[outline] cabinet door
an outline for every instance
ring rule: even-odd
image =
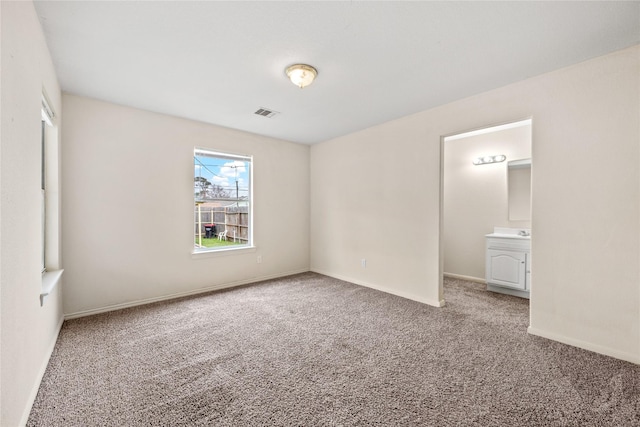
[[[526,253],[522,252],[503,250],[488,249],[487,254],[487,282],[493,284],[506,287],[524,290],[526,286],[525,278],[526,276]]]

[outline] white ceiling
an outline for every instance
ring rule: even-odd
[[[316,143],[569,65],[640,43],[640,2],[351,2],[184,2],[87,2],[35,1],[63,91],[130,106],[307,144]],[[315,84],[299,90],[285,78],[284,68],[296,62],[310,63],[320,71]],[[281,112],[271,119],[253,114],[261,106]]]

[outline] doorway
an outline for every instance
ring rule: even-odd
[[[441,239],[442,279],[455,279],[486,284],[487,263],[486,252],[486,235],[494,232],[495,228],[518,232],[531,230],[531,190],[532,120],[528,119],[442,137],[441,209],[442,227]],[[529,173],[527,182],[525,168],[528,163]],[[514,293],[521,296],[529,294]]]

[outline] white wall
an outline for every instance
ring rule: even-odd
[[[531,158],[531,125],[517,127],[458,139],[444,141],[443,213],[444,273],[481,280],[485,278],[485,234],[493,232],[494,226],[530,228],[530,221],[509,221],[508,210],[507,165],[509,161]],[[484,156],[502,154],[508,158],[505,162],[477,166],[472,164],[473,159]]]
[[[438,306],[443,298],[438,286],[439,256],[439,177],[440,149],[438,136],[434,144],[425,143],[425,134],[432,124],[413,115],[311,147],[311,270]],[[360,259],[366,259],[366,267],[362,267]]]
[[[17,426],[25,422],[58,333],[62,318],[61,286],[57,286],[41,308],[39,300],[42,280],[40,263],[41,259],[40,200],[41,100],[43,88],[47,93],[60,122],[60,90],[37,16],[31,2],[0,2],[1,60],[1,157],[0,201],[1,223],[0,227],[1,333],[1,381],[0,426]]]
[[[79,315],[166,297],[233,285],[309,270],[309,147],[247,133],[65,94],[63,100],[65,119],[63,129],[63,254],[65,261],[65,282],[64,305],[66,315]],[[193,147],[209,148],[220,151],[253,156],[254,206],[254,242],[257,250],[228,253],[222,256],[193,255]],[[257,263],[257,255],[262,256],[262,263]]]
[[[434,304],[443,299],[441,283],[441,165],[440,136],[533,117],[532,236],[533,265],[530,332],[640,363],[640,244],[639,143],[640,134],[639,69],[640,46],[635,47],[348,135],[311,147],[311,269]],[[398,224],[394,232],[380,232],[380,225],[392,219]],[[367,258],[367,268],[360,267],[360,258]]]

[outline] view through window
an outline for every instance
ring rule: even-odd
[[[203,149],[194,149],[194,239],[195,251],[208,251],[234,248],[252,245],[251,214],[251,173],[252,161],[250,157],[217,152]]]

